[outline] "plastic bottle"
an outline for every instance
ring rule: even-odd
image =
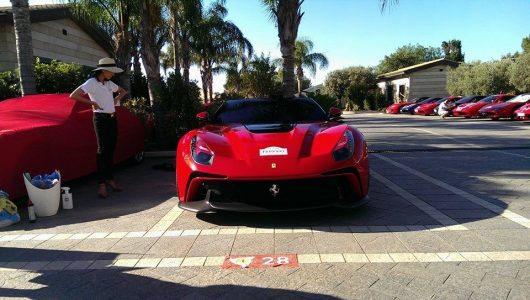
[[[68,187],[62,187],[61,189],[63,190],[62,199],[62,205],[63,209],[73,209],[73,202],[72,195],[69,191],[70,188]]]
[[[34,205],[31,200],[28,200],[28,210],[29,222],[32,223],[36,222],[36,217],[34,207]]]

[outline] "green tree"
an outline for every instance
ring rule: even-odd
[[[264,97],[274,97],[280,93],[281,84],[277,77],[276,66],[270,57],[266,56],[262,53],[259,57],[255,57],[250,60],[248,67],[241,75],[241,79],[242,87],[240,91],[244,96],[249,98]]]
[[[444,53],[445,58],[451,60],[459,62],[464,62],[464,55],[462,52],[462,48],[461,41],[459,40],[454,39],[447,41],[443,41],[441,47]]]
[[[444,57],[441,48],[433,47],[425,47],[419,44],[415,45],[408,44],[410,45],[400,46],[396,51],[389,55],[386,55],[377,67],[378,74],[382,74],[425,62],[426,62]]]
[[[527,37],[523,38],[521,45],[522,48],[524,53],[526,53],[530,52],[530,35]]]
[[[36,92],[36,87],[34,73],[33,74],[34,67],[34,63],[31,28],[29,4],[27,0],[11,0],[15,34],[16,40],[16,50],[20,76],[20,89],[23,96],[37,93]]]
[[[510,67],[509,72],[509,82],[520,92],[530,92],[530,52],[525,52],[525,53],[516,58],[514,62]]]
[[[342,102],[346,102],[348,108],[350,107],[350,103],[355,105],[360,108],[370,109],[375,107],[375,100],[374,96],[377,89],[376,82],[376,75],[373,69],[360,66],[334,71],[329,73],[324,84],[324,92],[329,95],[334,97]],[[365,105],[365,103],[370,103],[370,105]]]
[[[301,94],[304,78],[304,67],[308,70],[313,77],[316,74],[317,66],[321,68],[326,68],[329,64],[327,59],[325,55],[321,53],[313,53],[311,52],[314,46],[313,42],[307,39],[296,40],[295,47],[295,62],[298,93]]]
[[[512,59],[503,59],[503,60],[488,62],[475,62],[468,64],[462,64],[457,68],[449,72],[447,82],[447,89],[450,94],[459,95],[470,95],[474,94],[481,95],[486,95],[500,93],[508,93],[517,91],[514,85],[510,83],[508,69],[509,71],[513,63]]]

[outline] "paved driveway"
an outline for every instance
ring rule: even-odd
[[[55,298],[231,298],[271,298],[484,299],[530,299],[530,123],[521,122],[455,119],[443,120],[431,117],[372,114],[349,114],[346,120],[362,130],[369,142],[372,177],[369,205],[355,210],[324,209],[316,211],[269,214],[249,214],[227,213],[196,215],[179,209],[176,205],[174,172],[168,168],[173,162],[170,158],[149,158],[140,166],[122,166],[116,175],[126,190],[105,199],[96,198],[96,178],[88,177],[69,183],[74,196],[74,211],[61,210],[56,216],[40,219],[31,225],[22,211],[23,222],[0,230],[0,297]],[[221,268],[226,256],[287,256],[298,266],[231,269]]]

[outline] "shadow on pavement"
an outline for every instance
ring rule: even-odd
[[[121,268],[117,267],[102,269],[70,270],[67,262],[64,270],[46,270],[46,265],[42,266],[40,270],[25,270],[36,273],[27,273],[23,276],[12,276],[10,282],[18,288],[6,288],[0,287],[0,298],[22,297],[33,299],[180,299],[186,297],[190,299],[217,299],[221,298],[232,299],[280,298],[299,299],[339,299],[328,295],[273,288],[267,288],[229,284],[215,284],[216,280],[223,281],[223,277],[227,276],[234,272],[241,272],[240,276],[245,276],[249,272],[241,271],[223,270],[219,267],[202,267],[201,271],[195,267],[159,268],[146,272],[139,268]],[[94,259],[111,261],[117,258],[117,253],[108,253],[50,250],[24,249],[24,261],[33,258],[49,258],[51,264],[76,258],[83,260],[87,257]],[[207,268],[215,272],[210,278],[204,277],[203,281],[198,281],[202,286],[196,287],[171,281],[183,282],[188,281],[204,272],[204,268]],[[22,250],[17,248],[3,248],[8,252]],[[142,276],[142,272],[152,276]],[[11,264],[21,260],[12,260]],[[14,267],[12,269],[26,269]]]

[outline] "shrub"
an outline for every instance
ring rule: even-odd
[[[146,140],[151,140],[154,127],[154,117],[150,105],[148,98],[140,97],[138,98],[130,98],[122,101],[122,105],[129,110],[139,118],[144,127],[145,136]]]
[[[87,79],[90,74],[90,70],[78,64],[71,64],[53,60],[49,63],[43,63],[37,58],[35,66],[35,70],[36,88],[38,93],[70,93]]]
[[[168,76],[167,80],[163,86],[159,95],[154,104],[156,122],[156,126],[161,126],[156,131],[160,136],[155,137],[159,148],[169,148],[173,149],[182,135],[191,129],[196,128],[198,124],[195,116],[201,107],[199,99],[200,93],[199,88],[195,82],[187,83],[179,76],[173,73]]]
[[[311,98],[315,100],[325,111],[327,113],[331,107],[336,107],[341,108],[340,105],[339,101],[334,97],[324,94],[316,94],[311,96]]]
[[[5,72],[0,72],[0,101],[6,99],[15,97],[20,96],[20,90],[18,81],[18,77],[16,76],[15,71],[3,71]]]

